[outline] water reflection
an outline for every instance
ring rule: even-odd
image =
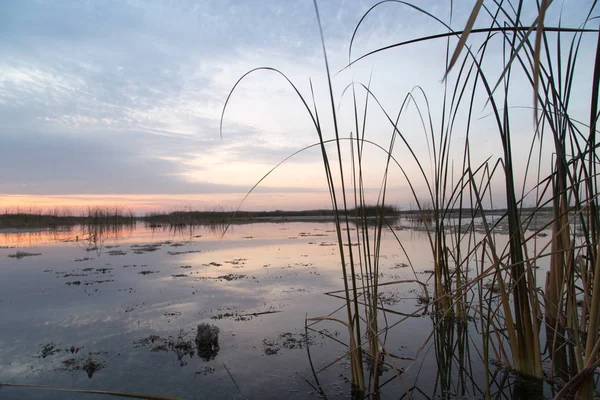
[[[59,242],[66,243],[72,242],[82,246],[87,249],[94,250],[102,247],[108,242],[116,242],[124,240],[132,236],[136,229],[136,224],[109,224],[89,225],[74,225],[51,229],[0,229],[0,247],[30,247],[42,245],[55,245]]]
[[[207,397],[229,397],[238,393],[222,364],[226,362],[244,394],[248,398],[315,397],[316,393],[304,380],[313,376],[305,349],[299,351],[306,313],[312,316],[329,315],[336,307],[342,283],[333,224],[318,222],[232,224],[222,238],[223,225],[172,227],[151,227],[143,224],[124,226],[78,226],[63,230],[1,233],[0,240],[18,247],[47,246],[39,257],[26,257],[20,260],[5,257],[16,250],[0,250],[4,262],[0,279],[0,318],[4,321],[0,333],[0,382],[5,381],[146,392],[185,398],[193,397],[200,378]],[[409,229],[393,230],[406,247],[407,255],[400,250],[392,233],[385,232],[380,262],[381,300],[389,326],[405,318],[397,330],[390,330],[384,345],[390,351],[381,366],[381,396],[408,397],[397,376],[401,377],[413,398],[485,397],[488,385],[491,398],[537,395],[538,388],[524,383],[504,368],[492,366],[486,375],[481,354],[481,331],[474,323],[436,317],[418,298],[421,288],[414,279],[428,280],[431,264],[426,237]],[[329,398],[346,398],[349,392],[348,367],[345,356],[347,337],[341,324],[329,321],[319,325],[319,335],[311,331],[310,353],[323,389]],[[51,342],[63,349],[81,348],[76,355],[65,353],[36,359],[40,348]],[[80,367],[75,372],[66,374],[64,361]],[[105,368],[89,368],[88,355]],[[430,341],[422,343],[435,325]],[[407,268],[408,255],[415,269]],[[87,370],[93,371],[90,385]]]
[[[433,357],[427,354],[423,355],[419,371],[416,375],[413,385],[407,389],[401,398],[451,399],[458,398],[527,399],[540,399],[552,398],[554,387],[552,383],[542,380],[529,378],[515,373],[505,366],[490,360],[486,366],[482,351],[482,335],[475,323],[455,318],[436,316],[432,316],[432,336],[434,353]]]
[[[75,241],[84,247],[86,251],[94,251],[100,254],[102,250],[107,244],[112,242],[117,243],[127,239],[132,236],[133,233],[136,229],[136,225],[132,224],[123,224],[111,225],[103,224],[101,225],[79,225],[77,231],[76,229]]]
[[[215,238],[221,238],[234,234],[235,225],[218,224],[202,225],[156,225],[140,223],[132,224],[101,224],[95,225],[91,224],[66,226],[52,229],[0,229],[0,248],[11,248],[43,246],[55,246],[59,243],[74,243],[87,251],[94,251],[99,254],[104,247],[130,241],[135,233],[138,237],[140,233],[148,232],[151,238],[155,237],[166,237],[184,242],[188,242],[208,234]]]

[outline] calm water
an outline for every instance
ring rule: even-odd
[[[333,224],[322,222],[235,224],[223,238],[220,230],[202,227],[181,231],[151,229],[140,225],[124,229],[92,232],[78,226],[68,231],[0,232],[0,382],[140,393],[185,398],[315,398],[319,395],[306,381],[316,385],[309,360],[310,354],[319,382],[328,398],[349,398],[349,361],[343,357],[348,335],[344,326],[334,322],[320,322],[305,333],[305,318],[331,315],[346,319],[342,301],[327,293],[344,288]],[[431,334],[435,322],[418,300],[419,288],[415,283],[405,282],[382,287],[382,303],[389,311],[381,321],[391,325],[402,320],[386,337],[386,349],[397,358],[387,360],[403,373],[401,382],[390,367],[382,374],[383,398],[399,398],[405,393],[403,387],[413,388],[413,398],[442,397],[482,398],[484,387],[484,370],[478,350],[479,336],[476,325],[449,324],[440,336]],[[416,270],[404,266],[409,261],[389,231],[383,239],[380,262],[380,283],[416,279],[430,283],[431,257],[425,234],[411,229],[395,229]],[[99,396],[1,387],[1,399],[40,398],[95,398]],[[203,322],[219,327],[218,346],[198,356],[195,345],[196,326]],[[496,396],[517,396],[514,376],[493,367],[492,387]],[[35,254],[16,258],[17,251]],[[418,310],[418,317],[403,317]]]

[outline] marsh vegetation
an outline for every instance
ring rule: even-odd
[[[94,206],[78,213],[66,207],[57,207],[47,210],[28,208],[30,209],[23,209],[18,207],[13,209],[6,209],[3,214],[0,214],[0,228],[14,228],[18,229],[29,228],[62,228],[77,225],[86,225],[90,226],[107,225],[124,225],[136,223],[136,217],[133,211],[124,207],[116,206]]]
[[[197,390],[191,379],[202,379],[203,394],[213,397],[376,398],[593,398],[597,396],[600,359],[600,283],[597,128],[600,69],[600,44],[593,55],[580,53],[586,39],[599,43],[594,1],[571,27],[564,26],[559,9],[552,18],[545,18],[552,1],[477,2],[463,31],[409,2],[383,1],[366,12],[350,41],[347,70],[376,54],[441,40],[447,45],[442,97],[434,103],[418,86],[391,110],[384,107],[368,84],[351,81],[342,95],[351,97],[352,133],[346,136],[339,128],[339,113],[317,9],[327,77],[328,106],[317,106],[312,85],[308,97],[280,71],[262,66],[239,78],[226,102],[222,117],[237,87],[255,72],[266,71],[280,76],[300,98],[301,110],[312,123],[332,206],[326,214],[332,221],[232,224],[226,212],[151,214],[123,236],[96,224],[81,238],[51,242],[63,252],[46,256],[39,246],[7,244],[0,252],[43,252],[44,268],[37,257],[10,258],[0,285],[2,319],[8,323],[0,339],[10,345],[0,352],[4,364],[13,366],[0,372],[1,380],[91,389],[90,381],[108,389],[186,397]],[[435,21],[444,32],[382,47],[357,57],[351,50],[363,22],[380,11],[383,4],[405,7]],[[49,364],[32,365],[32,347],[43,348],[61,339],[105,357],[89,378],[65,378],[57,368],[69,354],[46,352]],[[363,178],[370,167],[364,154],[369,146],[384,152],[382,177],[377,206],[367,205]],[[401,219],[390,218],[388,187],[394,169],[413,198],[414,207]],[[500,153],[481,156],[472,144],[480,108],[488,115]],[[419,120],[419,133],[427,139],[427,160],[418,156],[404,122],[408,115]],[[376,143],[369,140],[372,107],[389,127],[390,142]],[[531,98],[529,125],[513,115],[523,97]],[[517,162],[516,133],[521,147],[526,139],[526,162]],[[283,215],[238,212],[249,220]],[[207,354],[193,357],[202,343],[209,343]],[[142,353],[131,344],[149,344],[152,351]],[[45,309],[61,310],[50,319]],[[502,56],[490,58],[492,48]],[[170,229],[155,229],[165,223]]]
[[[573,26],[564,27],[560,7],[553,15],[548,11],[552,1],[476,2],[463,31],[455,31],[450,24],[410,2],[380,1],[363,15],[350,42],[347,70],[380,52],[397,51],[431,41],[446,40],[443,94],[436,105],[418,85],[393,110],[385,107],[368,83],[350,81],[343,94],[351,98],[353,119],[349,138],[341,130],[340,110],[327,57],[327,46],[315,4],[325,63],[327,106],[318,106],[312,82],[308,97],[280,70],[261,66],[245,74],[233,87],[222,113],[225,118],[227,105],[237,88],[255,72],[264,71],[283,77],[300,100],[299,112],[304,113],[312,124],[321,154],[335,219],[343,289],[337,294],[344,300],[345,318],[328,315],[310,317],[312,327],[324,321],[335,321],[348,332],[347,353],[354,396],[377,398],[388,381],[379,379],[384,366],[394,371],[407,397],[422,392],[422,387],[405,385],[402,371],[387,340],[406,333],[405,323],[389,323],[389,311],[380,301],[381,232],[390,224],[382,214],[376,224],[359,223],[356,235],[350,234],[349,208],[361,209],[366,197],[363,176],[376,166],[365,163],[365,149],[373,145],[386,153],[378,204],[387,204],[390,170],[398,170],[416,205],[416,218],[421,220],[427,238],[431,263],[431,307],[435,324],[424,344],[416,352],[415,360],[433,339],[442,365],[458,361],[460,370],[473,371],[473,360],[464,354],[464,344],[477,335],[476,351],[485,369],[485,384],[477,389],[484,398],[494,394],[492,365],[498,364],[534,381],[541,389],[543,378],[559,383],[557,397],[593,398],[598,386],[596,369],[600,364],[600,259],[598,255],[598,223],[597,127],[600,74],[600,44],[594,57],[584,57],[582,47],[600,36],[595,22],[596,1],[581,12]],[[381,11],[385,3],[411,10],[438,23],[446,31],[378,48],[358,56],[353,53],[353,44],[360,35],[361,24]],[[479,106],[489,114],[501,154],[482,157],[472,144]],[[370,141],[372,107],[388,124],[391,139],[386,144]],[[529,135],[515,139],[515,132],[524,130],[515,114],[522,95],[532,98]],[[428,160],[418,157],[411,125],[404,122],[411,117],[421,124],[421,133],[426,139]],[[529,149],[525,163],[516,162],[516,143]],[[448,390],[463,374],[444,376],[442,390]],[[459,348],[458,358],[442,345],[445,341]],[[422,297],[429,297],[426,284],[417,275],[413,281],[423,285]],[[538,216],[546,222],[532,232],[528,231]],[[498,216],[488,210],[500,202],[504,209]],[[536,204],[529,213],[523,212],[525,202]],[[549,239],[540,239],[543,229],[551,230]],[[484,233],[475,231],[475,222],[483,223]],[[507,243],[499,244],[498,235],[507,235]],[[420,312],[405,315],[406,319],[419,318]],[[542,274],[537,269],[542,263],[549,263]],[[525,15],[538,15],[532,23]],[[473,29],[478,20],[485,26]],[[398,248],[406,249],[398,239]],[[318,373],[313,378],[318,387]]]

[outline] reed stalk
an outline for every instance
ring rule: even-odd
[[[545,376],[542,360],[547,347],[553,370],[572,380],[565,388],[583,398],[593,397],[592,367],[599,362],[600,288],[598,188],[596,132],[600,76],[600,30],[587,27],[597,4],[594,0],[577,27],[551,26],[545,18],[555,9],[551,1],[540,0],[536,8],[538,15],[530,25],[523,22],[531,6],[526,2],[476,1],[465,28],[459,32],[433,14],[409,2],[392,0],[377,3],[362,16],[350,41],[348,69],[371,55],[434,40],[446,40],[445,76],[439,113],[432,112],[432,104],[419,86],[405,96],[395,119],[381,104],[369,86],[351,82],[355,131],[350,136],[350,170],[344,170],[342,143],[346,140],[340,133],[329,64],[316,0],[315,7],[326,70],[333,140],[328,142],[313,96],[312,107],[283,72],[264,66],[248,72],[234,86],[231,93],[248,74],[264,69],[281,75],[298,95],[315,128],[334,215],[344,288],[345,320],[335,319],[348,329],[352,387],[358,395],[378,396],[378,363],[371,372],[373,387],[366,387],[363,353],[373,362],[386,354],[384,337],[394,326],[381,326],[379,317],[389,311],[378,305],[381,243],[386,225],[383,213],[378,214],[374,228],[368,226],[363,178],[364,166],[363,146],[369,144],[366,113],[371,105],[382,110],[392,132],[388,145],[378,145],[386,154],[378,207],[386,203],[389,167],[397,166],[408,185],[429,243],[433,266],[433,303],[436,319],[431,337],[457,344],[461,365],[467,362],[464,333],[446,329],[449,321],[475,319],[480,323],[487,383],[486,394],[490,396],[490,361],[494,358],[524,375],[539,379]],[[352,45],[364,20],[386,2],[415,10],[438,24],[446,31],[385,46],[352,58]],[[581,58],[583,36],[592,33],[599,37],[594,61],[588,125],[575,119],[572,104]],[[500,157],[472,163],[472,123],[481,93],[486,99],[484,106],[493,121],[501,152]],[[514,100],[523,93],[521,82],[527,83],[534,99],[525,170],[516,165],[516,132]],[[401,126],[402,118],[411,111],[421,123],[431,160],[429,171]],[[453,158],[457,130],[464,130],[463,159],[455,164]],[[490,48],[501,49],[502,63],[500,72],[489,70]],[[531,225],[551,207],[550,221],[530,235]],[[549,263],[543,291],[535,269],[543,262]],[[407,169],[414,169],[426,194],[416,193],[416,178],[409,179]],[[438,357],[446,365],[450,348],[436,346]],[[548,227],[552,233],[546,245],[536,235]],[[399,162],[393,154],[399,146],[409,155]],[[525,214],[524,203],[533,195],[535,206]],[[552,146],[552,164],[546,161],[545,146]],[[481,15],[487,15],[487,27],[476,27]],[[499,202],[506,204],[499,217],[493,206]],[[355,235],[348,217],[352,209],[355,217]],[[361,110],[358,99],[360,90],[366,94]],[[450,376],[443,376],[442,387],[448,387]],[[492,286],[485,291],[484,280],[491,280]],[[498,243],[498,238],[507,238],[506,247]],[[529,175],[535,175],[538,182],[528,182]],[[483,224],[481,232],[472,228],[477,224]]]

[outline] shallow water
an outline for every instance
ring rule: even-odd
[[[306,332],[304,319],[329,315],[346,319],[342,301],[327,293],[344,288],[333,223],[322,222],[234,224],[223,237],[220,229],[205,227],[176,231],[151,229],[142,225],[105,231],[91,231],[78,226],[66,231],[0,232],[0,382],[138,393],[185,398],[313,398],[319,395],[309,383],[317,386],[309,359],[317,372],[318,381],[328,398],[349,398],[349,362],[344,356],[347,331],[341,324],[329,321],[313,325]],[[401,398],[405,388],[418,387],[412,397],[483,397],[484,368],[477,350],[478,337],[476,324],[447,326],[442,336],[430,335],[435,322],[418,300],[418,284],[407,282],[381,287],[383,304],[389,311],[381,325],[404,321],[387,335],[385,348],[397,358],[387,360],[403,373],[401,382],[390,367],[381,376],[383,398]],[[380,259],[381,283],[416,279],[429,282],[432,263],[426,235],[405,227],[394,231],[402,242],[416,271],[405,266],[409,261],[389,231],[384,235]],[[92,395],[4,387],[0,389],[2,399],[39,398],[98,398]],[[196,327],[203,322],[219,327],[218,347],[198,356],[195,344]],[[492,386],[498,396],[517,395],[514,376],[493,367]],[[469,370],[461,370],[459,364],[471,359]],[[464,346],[456,346],[456,337],[464,337]],[[403,315],[416,312],[420,315],[406,319]],[[18,251],[30,254],[17,259]]]

